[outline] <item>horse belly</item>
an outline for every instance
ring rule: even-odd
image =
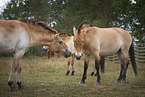
[[[119,44],[114,44],[107,46],[100,47],[100,56],[109,56],[113,55],[117,53],[121,47],[121,43]]]
[[[110,56],[116,54],[116,52],[120,49],[116,50],[113,51],[113,50],[108,51],[110,50],[104,50],[106,51],[101,50],[99,55],[102,56]]]

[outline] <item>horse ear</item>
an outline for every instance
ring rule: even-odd
[[[76,29],[73,25],[73,31],[75,35]]]
[[[59,35],[60,34],[55,34],[55,38],[57,38]]]

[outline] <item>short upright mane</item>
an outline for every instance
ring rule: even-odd
[[[48,30],[53,33],[56,34],[58,33],[58,31],[50,27],[45,23],[41,21],[37,21],[36,19],[31,20],[18,18],[20,19],[17,20],[27,23],[32,23],[34,25],[38,25],[47,30]]]
[[[45,29],[48,30],[50,30],[48,31],[55,33],[53,34],[58,34],[58,31],[48,26],[46,23],[40,21],[36,23]]]
[[[78,33],[80,33],[80,31],[83,27],[84,23],[85,25],[85,27],[93,27],[93,24],[88,21],[84,20],[84,21],[81,22],[83,23],[80,23],[77,29],[78,29]]]
[[[72,34],[64,32],[59,32],[59,36],[65,37],[70,36],[72,36]]]

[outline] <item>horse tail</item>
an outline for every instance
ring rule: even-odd
[[[136,64],[135,59],[134,47],[133,42],[130,47],[129,52],[131,62],[135,75],[136,77],[137,75],[137,68]]]
[[[104,68],[105,70],[105,57],[101,56],[100,58],[101,60],[100,61],[101,69],[101,73],[104,73],[105,72]]]

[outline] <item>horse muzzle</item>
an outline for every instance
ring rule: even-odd
[[[81,56],[75,56],[77,60],[80,60]]]
[[[80,60],[81,56],[81,52],[79,53],[76,52],[75,56],[77,60]]]
[[[67,58],[71,56],[71,53],[70,48],[69,50],[68,48],[64,50],[64,57]]]

